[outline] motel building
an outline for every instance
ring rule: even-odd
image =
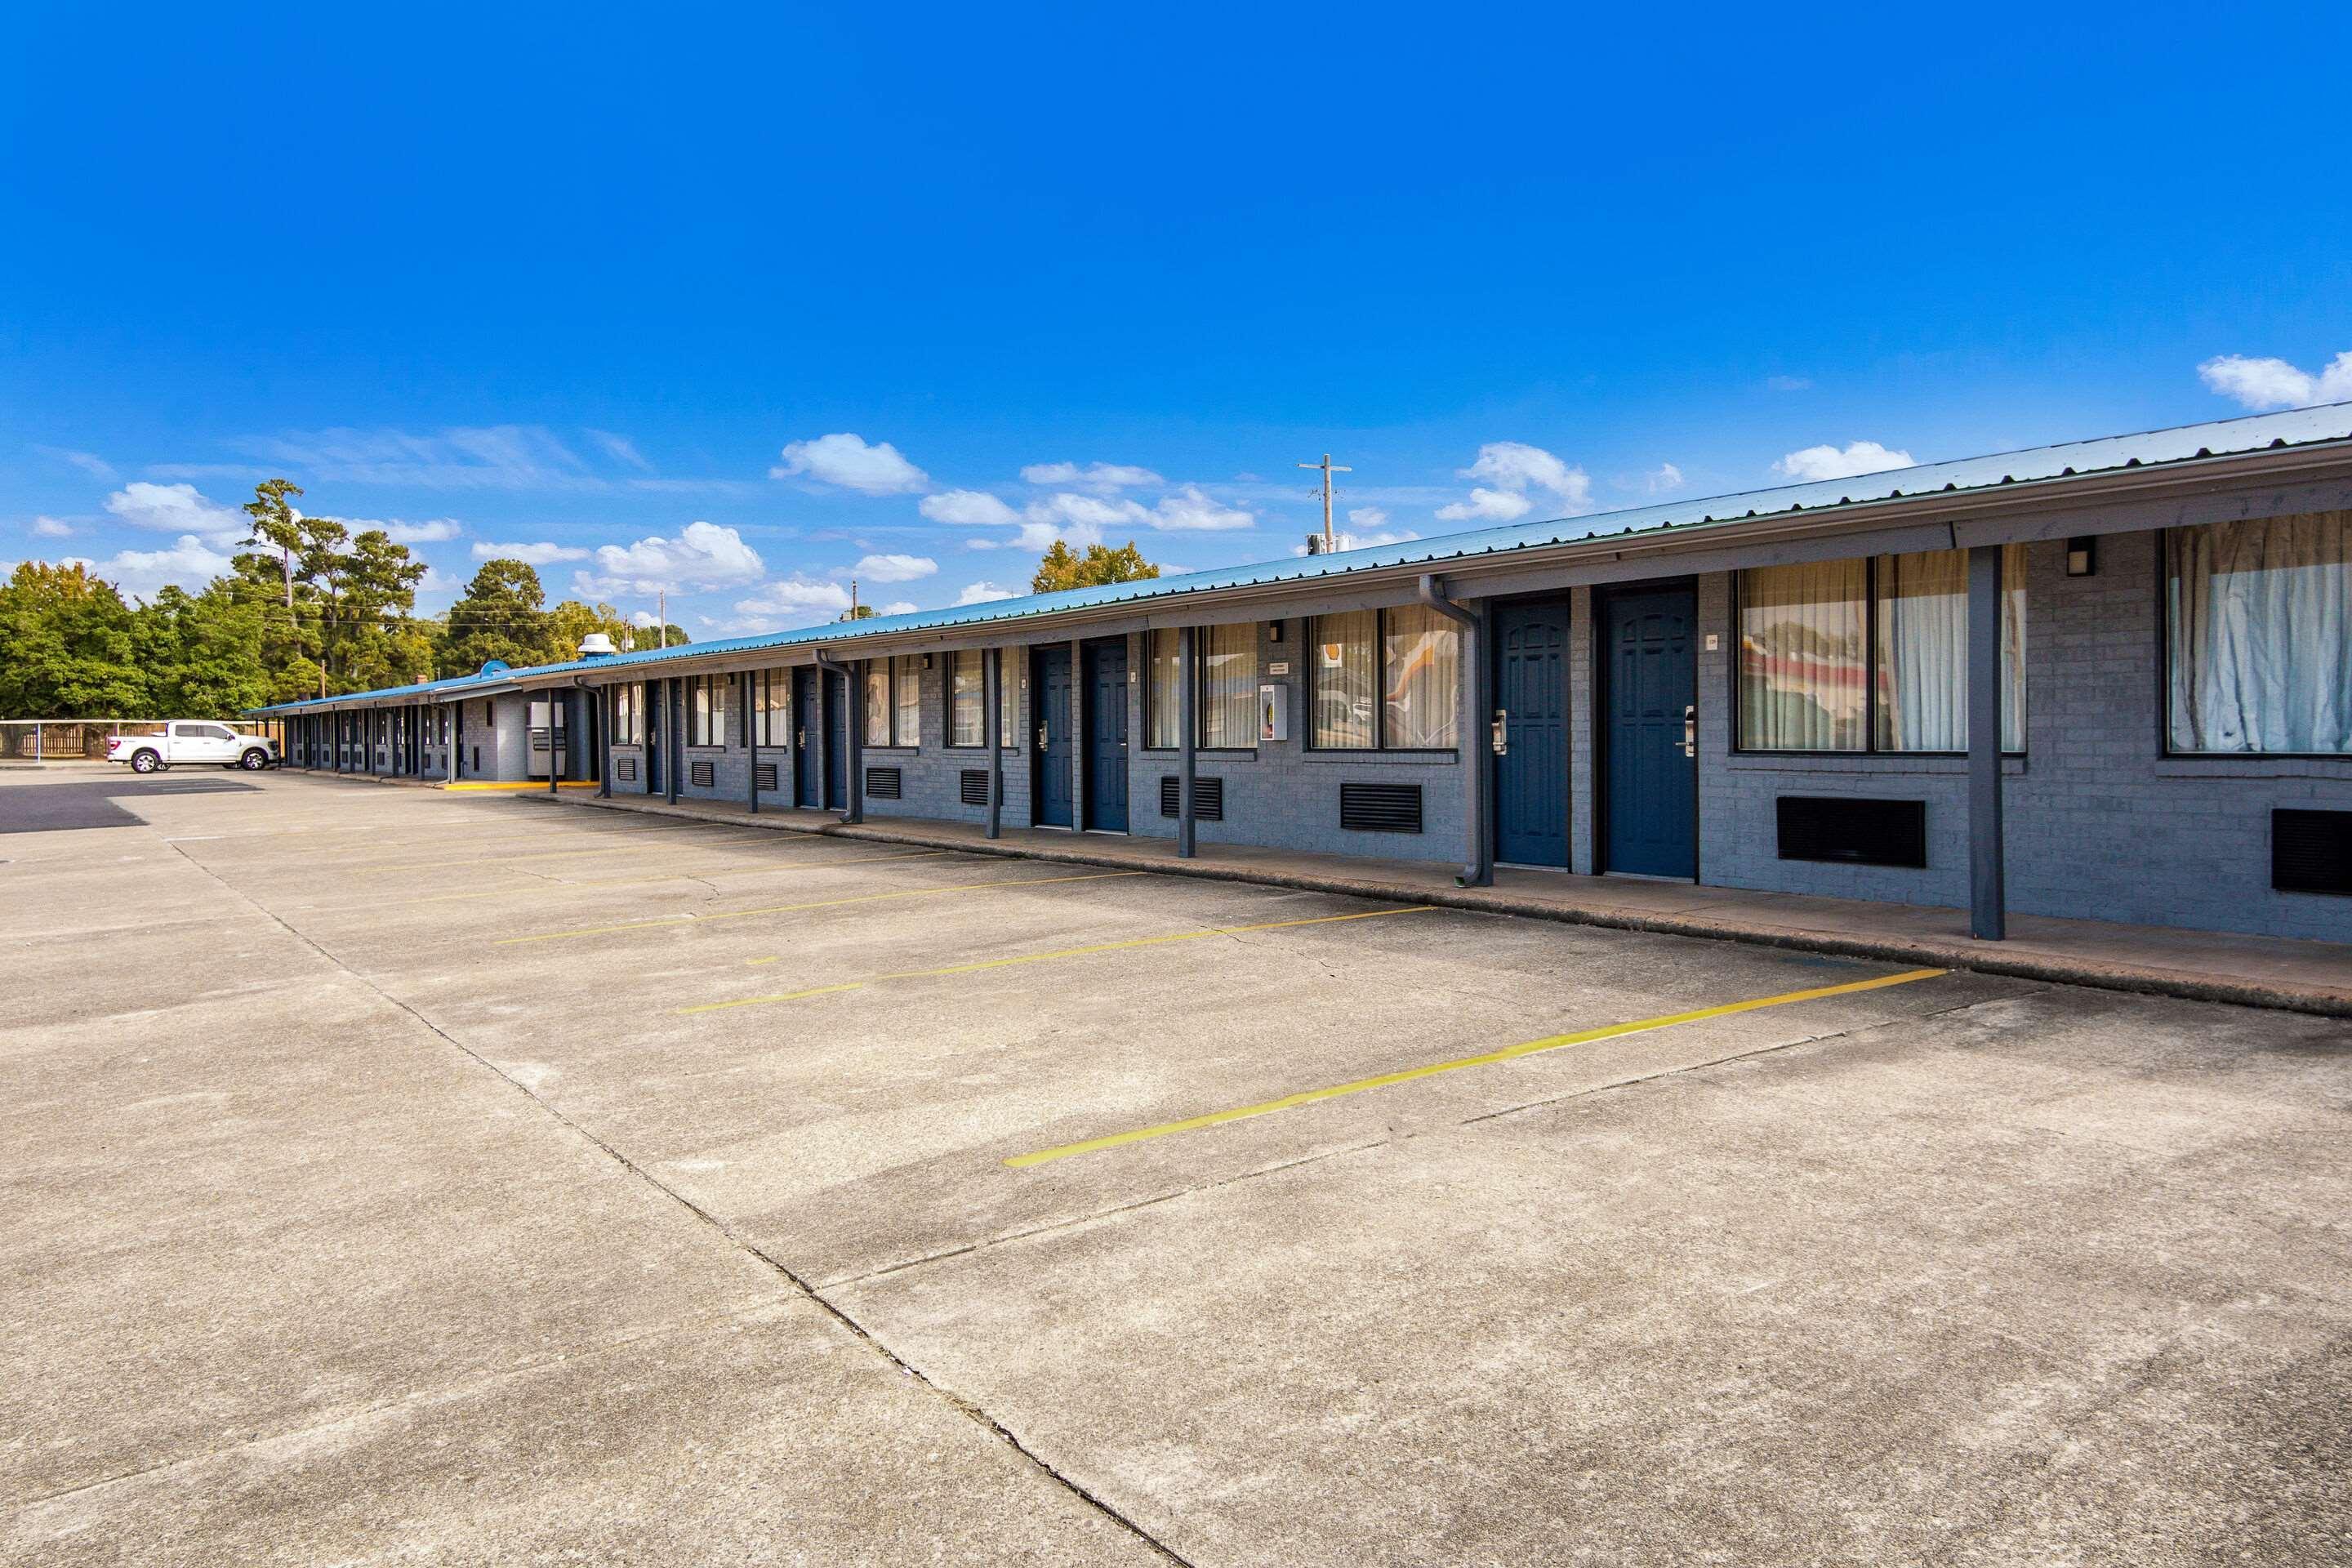
[[[1545,523],[682,647],[582,658],[257,710],[289,722],[289,763],[310,769],[734,807],[1172,838],[1179,855],[1230,845],[1446,863],[1475,887],[1502,866],[1963,909],[1977,937],[1999,939],[2009,911],[2284,937],[2352,941],[2352,405],[2338,405]]]

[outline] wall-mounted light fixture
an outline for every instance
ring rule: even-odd
[[[2066,542],[2065,572],[2068,577],[2092,577],[2096,573],[2096,536],[2080,536],[2071,538]]]
[[[1278,644],[1283,640],[1284,623],[1280,619],[1268,623],[1268,641]]]

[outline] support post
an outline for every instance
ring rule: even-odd
[[[990,647],[983,652],[983,741],[988,755],[988,763],[985,837],[992,841],[1000,837],[1003,796],[1002,721],[1001,704],[1003,686],[1002,647]]]
[[[549,792],[551,799],[556,795],[562,770],[562,749],[558,740],[559,731],[558,719],[561,714],[563,694],[556,689],[550,688],[547,692],[547,704],[549,758]]]
[[[1996,544],[1970,546],[1969,557],[1967,670],[1969,800],[1969,850],[1971,934],[1979,941],[2005,940],[2005,905],[2001,752],[2001,547]]]
[[[610,799],[613,769],[614,720],[614,687],[607,685],[597,689],[594,700],[599,707],[601,717],[599,738],[600,752],[599,798]]]
[[[1180,764],[1177,854],[1181,858],[1194,858],[1196,847],[1194,797],[1196,768],[1197,628],[1188,625],[1180,631],[1179,688]]]
[[[1493,879],[1491,844],[1486,823],[1486,808],[1491,793],[1492,751],[1485,734],[1484,616],[1447,596],[1441,577],[1425,574],[1418,580],[1418,595],[1422,603],[1455,622],[1460,633],[1460,715],[1456,725],[1463,765],[1465,842],[1464,867],[1456,880],[1465,887],[1491,886]]]
[[[1086,778],[1087,740],[1084,721],[1087,693],[1083,642],[1075,638],[1067,644],[1069,678],[1067,690],[1069,706],[1066,717],[1071,742],[1069,752],[1072,832],[1085,832],[1089,814]]]
[[[663,743],[666,754],[663,773],[666,802],[674,805],[679,798],[679,773],[683,759],[681,712],[683,681],[674,678],[666,682],[663,723]]]

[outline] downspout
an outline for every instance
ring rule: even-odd
[[[864,792],[862,759],[864,691],[862,681],[852,666],[832,658],[824,648],[814,651],[814,662],[821,670],[841,676],[845,689],[847,708],[845,729],[847,739],[846,761],[847,806],[841,819],[845,825],[860,825],[863,819]]]
[[[1197,627],[1188,625],[1180,631],[1179,718],[1181,755],[1178,813],[1178,858],[1194,858],[1196,844],[1194,796],[1196,768],[1196,688]]]
[[[761,672],[747,670],[742,672],[742,737],[747,751],[748,796],[748,812],[757,816],[759,809],[758,766],[759,745],[753,709],[759,696]]]
[[[1465,766],[1465,868],[1456,879],[1459,885],[1470,888],[1492,885],[1493,867],[1486,818],[1492,771],[1492,747],[1482,742],[1484,643],[1482,617],[1446,595],[1442,577],[1425,574],[1417,580],[1417,597],[1424,605],[1454,621],[1461,628],[1461,683],[1459,737]]]

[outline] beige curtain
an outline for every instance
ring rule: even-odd
[[[863,735],[865,745],[886,746],[889,743],[889,727],[892,712],[889,697],[889,665],[887,659],[868,660],[864,674]]]
[[[920,656],[900,656],[893,661],[896,671],[896,726],[894,733],[896,743],[902,746],[917,746],[920,741],[921,669]]]
[[[1383,745],[1395,748],[1452,749],[1457,744],[1460,679],[1459,640],[1454,624],[1425,605],[1410,605],[1383,611],[1386,693]]]
[[[960,650],[951,654],[950,744],[960,747],[983,746],[985,742],[985,700],[982,655],[979,650]]]
[[[1860,752],[1865,747],[1867,568],[1864,560],[1855,559],[1751,569],[1740,574],[1741,747],[1759,751]]]
[[[1146,634],[1147,685],[1146,694],[1147,748],[1177,750],[1181,744],[1180,670],[1181,633],[1174,628],[1155,629]]]
[[[1312,624],[1313,745],[1326,749],[1369,749],[1374,746],[1375,698],[1379,690],[1375,642],[1376,616],[1373,611],[1360,611],[1317,617]]]
[[[1201,726],[1200,744],[1214,748],[1255,749],[1256,739],[1257,626],[1254,622],[1202,628],[1196,637],[1202,652]]]

